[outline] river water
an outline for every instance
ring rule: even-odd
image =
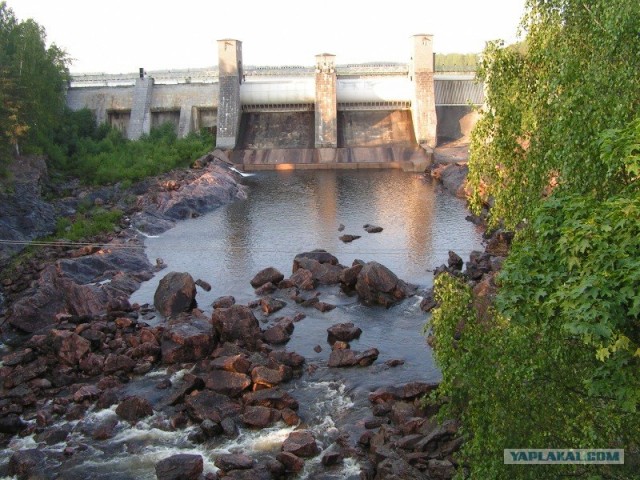
[[[232,294],[243,305],[257,298],[248,281],[261,269],[272,266],[289,276],[295,254],[321,247],[338,257],[344,266],[356,259],[381,262],[404,280],[423,288],[431,286],[434,268],[446,262],[449,249],[464,257],[481,246],[481,232],[463,218],[468,214],[463,201],[444,193],[425,176],[393,170],[343,171],[316,170],[258,173],[243,180],[248,188],[248,198],[222,207],[202,217],[185,221],[160,236],[146,239],[147,254],[153,263],[160,256],[169,267],[147,282],[132,297],[131,302],[151,303],[158,281],[169,271],[184,271],[213,285],[210,293],[198,289],[197,300],[200,308],[209,313],[214,298]],[[412,297],[389,309],[361,305],[356,297],[348,297],[333,288],[320,288],[321,300],[338,306],[326,314],[311,308],[304,309],[283,296],[288,305],[272,317],[304,313],[308,316],[297,324],[286,349],[303,355],[316,369],[283,386],[300,402],[299,414],[305,426],[314,432],[323,450],[331,450],[338,435],[349,435],[349,443],[354,445],[363,429],[363,420],[371,415],[367,394],[378,387],[417,381],[435,382],[441,378],[421,331],[427,317],[419,310],[420,296]],[[198,453],[205,458],[205,471],[215,471],[214,460],[220,452],[248,453],[255,457],[274,456],[292,428],[280,425],[257,432],[241,430],[239,438],[200,445],[192,444],[187,437],[194,427],[176,432],[166,428],[167,419],[158,414],[132,428],[121,423],[114,438],[99,443],[83,435],[82,425],[74,429],[75,442],[85,448],[65,464],[64,478],[125,479],[155,479],[154,463],[175,453]],[[379,360],[367,368],[329,369],[327,363],[330,352],[326,329],[338,322],[353,322],[363,330],[361,337],[351,343],[351,349],[379,348]],[[307,462],[301,478],[359,478],[359,464],[350,458],[339,469],[324,471],[319,456]],[[171,374],[161,369],[129,383],[130,392],[151,397],[158,395],[154,385]],[[113,409],[90,413],[83,423],[99,422],[116,415]],[[11,450],[35,446],[34,438],[17,439]],[[365,223],[382,226],[383,232],[369,235],[362,227]],[[346,245],[337,238],[344,233],[363,236]],[[405,364],[392,368],[384,364],[391,359],[403,359]],[[266,325],[267,319],[257,310],[256,315]],[[172,373],[175,382],[184,372]]]

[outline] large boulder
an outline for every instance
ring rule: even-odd
[[[203,459],[201,455],[187,454],[177,454],[159,461],[155,466],[156,476],[158,480],[198,480],[203,471]]]
[[[293,274],[299,268],[301,268],[301,261],[304,259],[309,259],[314,260],[321,264],[339,265],[339,263],[337,258],[328,252],[321,249],[317,249],[310,252],[305,252],[298,254],[294,257],[292,272]]]
[[[239,414],[242,408],[238,402],[224,395],[208,390],[203,390],[188,395],[185,399],[186,411],[193,420],[197,422],[202,422],[208,419],[215,423],[219,423],[224,419],[228,417],[233,417]]]
[[[403,281],[398,278],[393,272],[383,265],[377,262],[369,262],[364,265],[358,275],[355,288],[358,295],[363,302],[370,305],[381,305],[388,308],[397,302],[412,294],[411,288]]]
[[[245,374],[223,370],[212,370],[205,379],[205,384],[207,388],[221,394],[231,396],[238,396],[251,385],[251,380],[249,376]]]
[[[273,267],[268,267],[258,272],[250,282],[253,288],[258,288],[269,282],[276,284],[284,279],[284,275],[280,271]]]
[[[357,366],[369,366],[378,358],[379,352],[375,347],[362,352],[356,351],[349,349],[333,349],[329,357],[328,366],[331,368],[341,368]]]
[[[291,453],[299,457],[312,457],[318,454],[320,450],[316,443],[315,437],[311,431],[305,430],[298,430],[290,433],[286,440],[283,442],[282,451]]]
[[[218,337],[221,342],[235,342],[242,346],[249,348],[256,348],[257,342],[262,336],[258,321],[251,310],[248,306],[238,305],[232,305],[231,307],[215,309],[212,315],[211,321],[214,329]]]
[[[144,398],[137,396],[131,396],[126,398],[120,403],[116,409],[116,413],[119,417],[132,423],[134,423],[145,417],[149,416],[153,414],[153,409],[149,401]]]
[[[197,361],[207,357],[213,349],[215,344],[211,326],[206,320],[193,318],[188,318],[177,322],[171,322],[169,326],[164,332],[161,343],[163,363],[168,364],[190,362]]]
[[[341,323],[330,326],[327,330],[328,334],[328,341],[331,345],[337,341],[349,342],[360,337],[362,330],[358,327],[357,327],[352,323]]]
[[[340,283],[340,275],[345,267],[338,264],[334,264],[329,261],[323,263],[313,258],[303,257],[296,256],[294,262],[294,274],[300,269],[308,270],[311,274],[313,280],[320,284],[329,285]]]
[[[162,278],[158,286],[154,295],[154,305],[159,312],[166,317],[170,317],[180,313],[192,310],[195,306],[196,287],[195,282],[190,274],[178,272],[171,272]]]

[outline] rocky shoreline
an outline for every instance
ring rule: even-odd
[[[193,217],[245,194],[233,175],[212,156],[203,158],[195,171],[176,173],[138,188],[140,194],[127,213],[131,222],[104,245],[78,248],[52,247],[55,262],[43,267],[35,260],[28,289],[17,292],[3,320],[29,337],[17,336],[13,351],[3,357],[0,366],[0,448],[8,446],[12,439],[33,436],[37,445],[62,445],[52,453],[33,447],[15,451],[6,465],[0,467],[0,475],[15,475],[19,478],[56,478],[59,472],[47,466],[83,456],[87,446],[72,439],[72,429],[95,441],[105,440],[141,420],[152,418],[159,429],[170,431],[193,428],[189,438],[195,444],[237,435],[238,428],[264,429],[279,422],[295,427],[273,458],[257,461],[246,454],[219,454],[215,464],[218,472],[203,474],[203,458],[197,455],[181,454],[162,459],[156,466],[156,478],[289,478],[304,470],[306,459],[322,454],[321,463],[329,475],[349,457],[358,461],[363,479],[452,478],[457,464],[452,454],[462,445],[454,420],[438,426],[433,417],[438,407],[423,408],[420,399],[438,386],[434,384],[416,383],[380,389],[370,394],[372,416],[365,421],[366,432],[357,440],[340,437],[330,449],[320,443],[298,415],[298,401],[281,387],[315,368],[301,356],[284,348],[303,312],[291,317],[270,317],[287,301],[323,312],[333,309],[314,292],[318,285],[333,285],[358,296],[363,303],[388,307],[416,290],[377,262],[356,262],[348,268],[326,251],[306,252],[295,257],[289,279],[275,269],[263,269],[251,282],[258,298],[247,305],[237,305],[232,297],[219,298],[210,317],[195,307],[196,285],[207,288],[185,274],[172,273],[156,295],[155,309],[168,319],[153,327],[145,320],[155,314],[154,307],[130,305],[127,297],[164,265],[150,265],[144,253],[140,231],[153,235],[170,228],[177,220]],[[356,368],[370,366],[377,358],[376,348],[357,353],[348,344],[361,333],[350,324],[335,324],[326,331],[331,351],[329,368]],[[163,379],[156,384],[152,402],[142,395],[128,395],[126,386],[159,367],[170,373],[189,371],[178,380]],[[489,273],[494,263],[481,255],[473,256],[466,272]],[[87,412],[110,409],[100,422],[88,421]],[[257,309],[270,319],[263,331],[254,313]]]

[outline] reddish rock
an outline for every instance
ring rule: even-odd
[[[210,291],[212,287],[211,287],[210,283],[207,282],[201,279],[197,279],[194,284],[200,287],[207,292],[209,292]]]
[[[105,356],[93,353],[89,353],[80,361],[79,366],[82,371],[88,375],[93,376],[100,375],[104,370]]]
[[[157,480],[198,480],[203,471],[203,459],[201,455],[185,454],[177,454],[162,460],[156,464],[155,469]]]
[[[282,320],[264,331],[263,336],[264,341],[270,344],[274,345],[278,345],[283,344],[288,342],[292,333],[294,329],[294,325],[291,319]]]
[[[379,352],[377,349],[374,348],[361,352],[348,349],[343,350],[341,349],[332,350],[328,362],[328,366],[332,368],[340,368],[356,366],[367,366],[372,364],[377,359]]]
[[[235,298],[232,296],[223,296],[218,298],[212,303],[212,307],[215,309],[220,308],[228,308],[235,304]]]
[[[98,398],[102,391],[94,385],[85,385],[80,388],[74,393],[73,398],[75,402],[80,403],[86,400],[94,400]]]
[[[78,364],[83,357],[91,351],[91,343],[83,337],[69,331],[53,330],[51,331],[52,343],[57,354],[60,359],[67,364],[73,366]]]
[[[359,235],[345,234],[341,236],[338,239],[345,243],[349,243],[357,239],[361,238],[361,236]]]
[[[238,305],[234,305],[228,308],[222,308],[214,310],[212,317],[212,321],[213,327],[221,342],[235,342],[248,348],[255,348],[259,339],[261,338],[261,333],[258,321],[249,307]]]
[[[304,467],[304,461],[300,458],[292,453],[288,452],[280,452],[276,457],[277,461],[283,465],[286,472],[295,473],[299,473]]]
[[[313,303],[313,307],[323,313],[330,311],[336,308],[336,306],[332,304],[327,303],[320,301]]]
[[[327,466],[331,466],[343,463],[344,458],[343,455],[339,452],[326,452],[322,457],[321,461],[322,465]]]
[[[260,300],[260,304],[262,311],[265,315],[269,315],[285,307],[287,302],[270,297],[265,297]]]
[[[177,323],[172,322],[164,332],[161,343],[162,353],[162,361],[166,364],[192,362],[205,358],[210,354],[215,346],[212,328],[209,322],[198,319],[191,318]]]
[[[346,286],[350,288],[354,288],[356,284],[358,276],[363,267],[363,264],[356,264],[351,267],[343,269],[339,277],[340,282]]]
[[[293,285],[303,290],[314,290],[316,281],[315,283],[312,273],[308,270],[300,268],[293,273],[289,279],[289,282]]]
[[[314,281],[320,284],[327,285],[331,285],[339,283],[341,274],[344,267],[337,264],[326,263],[322,263],[316,260],[309,258],[300,258],[294,262],[294,266],[297,264],[299,269],[308,270],[311,274]]]
[[[183,401],[186,396],[196,390],[201,390],[205,387],[205,383],[202,378],[189,373],[183,377],[181,385],[169,397],[166,402],[169,405],[175,405]]]
[[[187,408],[187,412],[192,419],[197,422],[201,422],[208,419],[215,423],[219,423],[228,417],[238,415],[241,410],[240,404],[226,396],[209,390],[203,390],[190,395],[185,398],[185,404]]]
[[[294,369],[298,369],[302,367],[305,362],[305,358],[301,355],[295,352],[278,351],[274,351],[269,354],[269,358],[277,363],[285,365],[290,367]]]
[[[272,283],[271,282],[267,282],[255,290],[255,294],[259,296],[268,295],[274,292],[278,287]]]
[[[250,283],[253,288],[257,288],[269,282],[273,284],[277,284],[284,279],[284,275],[280,271],[273,267],[268,267],[258,272],[250,282]]]
[[[136,366],[136,362],[128,356],[124,355],[109,354],[106,358],[103,369],[106,374],[114,373],[118,371],[129,372],[133,370]]]
[[[411,294],[411,290],[407,284],[401,280],[392,272],[386,267],[376,262],[370,262],[364,265],[358,276],[355,288],[361,300],[367,304],[377,304],[388,308],[397,302],[405,298]]]
[[[27,364],[23,365],[19,365],[13,369],[7,368],[4,377],[4,386],[6,389],[10,389],[27,382],[47,372],[48,367],[46,358],[42,356]]]
[[[241,373],[245,374],[249,372],[251,366],[251,362],[247,359],[245,355],[241,354],[230,356],[222,356],[217,358],[210,363],[210,366],[215,369],[224,370],[231,372]]]
[[[300,266],[300,261],[303,259],[311,259],[316,261],[322,264],[338,265],[338,259],[334,256],[325,250],[317,249],[310,252],[306,252],[298,254],[294,259],[292,272],[295,272]]]
[[[340,323],[332,326],[327,329],[328,335],[328,342],[332,344],[337,341],[349,342],[360,337],[362,330],[358,327],[357,327],[352,323]]]
[[[454,270],[461,271],[463,267],[464,263],[462,258],[454,252],[449,250],[448,255],[448,267]]]
[[[431,478],[435,480],[440,480],[449,479],[453,478],[456,474],[456,470],[453,464],[448,460],[444,460],[432,459],[428,461],[427,470]]]
[[[246,455],[242,454],[222,454],[218,455],[214,463],[221,470],[225,472],[233,470],[244,470],[251,469],[254,465],[254,460],[250,457]]]
[[[131,396],[125,398],[118,406],[116,409],[116,413],[119,417],[132,423],[135,423],[143,418],[153,414],[153,409],[149,401],[139,396]]]
[[[379,226],[369,224],[365,224],[363,227],[367,233],[379,233],[383,231],[383,228]]]
[[[115,435],[115,430],[118,424],[118,420],[115,418],[107,418],[100,422],[93,430],[90,436],[95,440],[105,440],[111,438]]]
[[[25,364],[30,362],[36,359],[36,354],[33,349],[29,348],[24,349],[15,351],[6,355],[2,359],[2,364],[5,366],[15,366],[21,364]]]
[[[254,392],[247,393],[243,395],[243,402],[247,405],[258,405],[273,408],[279,410],[287,408],[294,410],[298,410],[299,406],[298,403],[291,395],[276,388],[270,389],[258,390]]]
[[[221,394],[234,397],[239,395],[251,385],[251,380],[248,375],[224,370],[214,370],[205,377],[205,386],[209,389]]]
[[[287,425],[291,426],[295,426],[299,424],[300,422],[300,418],[297,414],[297,413],[292,410],[288,408],[283,408],[280,412],[282,419]]]
[[[20,479],[34,479],[47,478],[46,471],[46,458],[44,453],[39,449],[29,449],[27,450],[20,450],[13,453],[9,461],[9,475],[14,475]]]
[[[253,369],[251,374],[252,380],[255,384],[254,388],[259,385],[267,388],[271,388],[291,378],[291,369],[285,366],[281,366],[277,369],[273,369],[262,366],[258,366]]]
[[[291,453],[300,457],[312,457],[318,454],[320,450],[317,445],[313,433],[307,430],[298,430],[290,433],[286,440],[283,442],[282,451]]]
[[[277,411],[268,407],[260,406],[247,406],[244,412],[240,417],[241,419],[247,426],[255,428],[264,428],[270,425],[280,418]]]
[[[161,279],[154,295],[154,305],[159,312],[166,317],[170,317],[183,312],[189,311],[195,307],[196,286],[194,281],[190,274],[178,272],[171,272]]]

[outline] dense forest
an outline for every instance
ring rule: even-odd
[[[472,307],[477,297],[465,281],[445,273],[436,279],[436,294],[440,304],[430,323],[436,338],[436,355],[444,375],[439,395],[450,400],[447,412],[462,419],[466,439],[461,460],[470,470],[470,478],[552,478],[637,478],[640,471],[640,254],[640,2],[629,0],[528,0],[522,23],[525,39],[517,46],[488,43],[479,66],[478,78],[485,82],[486,100],[482,118],[472,133],[469,183],[475,212],[489,208],[489,226],[518,232],[500,274],[494,279],[498,294],[490,310],[481,314]],[[503,464],[504,448],[624,448],[626,465],[585,465],[517,466]]]

